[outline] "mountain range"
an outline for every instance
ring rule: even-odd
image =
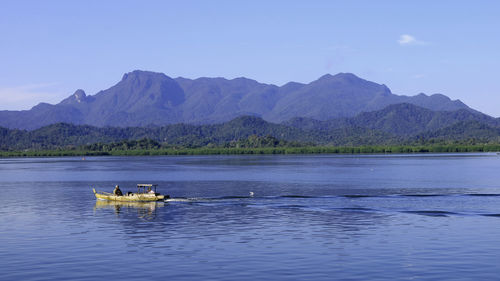
[[[491,125],[497,120],[478,112],[458,100],[452,100],[442,94],[407,96],[393,94],[387,86],[362,79],[351,73],[327,74],[307,84],[292,82],[279,86],[261,83],[247,78],[238,78],[229,80],[224,78],[171,78],[162,73],[136,70],[125,74],[117,84],[94,95],[87,95],[82,89],[57,104],[40,103],[29,110],[17,111],[0,111],[0,127],[32,130],[48,125],[62,122],[78,125],[84,124],[99,127],[130,127],[161,126],[180,123],[195,124],[213,124],[226,122],[241,116],[255,116],[274,123],[280,123],[299,128],[308,127],[318,129],[326,128],[335,129],[347,126],[359,126],[383,131],[389,127],[398,134],[411,134],[427,130],[442,128],[452,118],[455,122],[474,119]],[[397,115],[404,119],[406,123],[392,120],[390,114]],[[423,114],[431,120],[420,120],[419,114]],[[433,115],[429,112],[440,112]]]
[[[241,116],[225,123],[197,125],[189,124],[176,124],[148,127],[100,127],[62,123],[53,124],[31,131],[15,129],[0,128],[0,150],[49,149],[72,148],[83,145],[103,144],[128,140],[150,139],[170,146],[193,147],[222,147],[257,136],[270,136],[280,141],[293,142],[302,145],[356,146],[367,145],[404,145],[447,143],[475,144],[480,143],[500,143],[500,121],[486,115],[462,109],[454,111],[434,111],[410,104],[403,103],[389,106],[379,111],[361,113],[354,117],[332,119],[323,121],[307,118],[295,118],[279,124],[268,122],[256,116]]]

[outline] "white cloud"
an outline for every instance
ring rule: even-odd
[[[60,83],[50,83],[32,84],[13,87],[0,88],[0,110],[22,110],[29,109],[33,106],[41,102],[56,103],[60,102],[67,94],[63,93],[60,89],[55,89]]]
[[[402,34],[398,40],[398,43],[403,46],[408,45],[426,45],[429,43],[424,41],[418,40],[413,36],[408,34]]]

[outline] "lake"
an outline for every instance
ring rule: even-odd
[[[0,159],[0,280],[318,280],[498,280],[500,271],[500,158],[497,154],[478,154],[346,155],[127,157],[47,158],[22,158]],[[171,201],[155,203],[116,203],[96,200],[91,189],[111,192],[117,183],[124,192],[135,191],[137,183],[157,183],[159,192],[171,195]]]

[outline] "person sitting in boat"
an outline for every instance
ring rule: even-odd
[[[113,194],[117,196],[121,196],[123,195],[121,190],[120,190],[118,185],[116,185],[114,191],[113,189]]]

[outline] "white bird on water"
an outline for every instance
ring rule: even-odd
[[[249,192],[249,196],[252,197],[254,196],[254,192]]]

